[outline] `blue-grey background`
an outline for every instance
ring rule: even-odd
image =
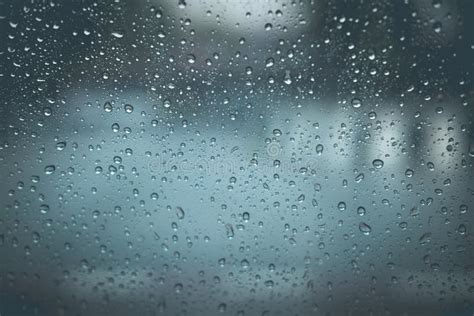
[[[0,315],[472,315],[474,311],[473,183],[474,137],[474,42],[473,1],[267,1],[227,0],[205,1],[27,1],[1,0],[0,13]]]

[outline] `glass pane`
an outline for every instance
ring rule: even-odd
[[[474,189],[474,81],[474,1],[414,1],[232,0],[110,1],[2,0],[0,8],[0,316],[57,315],[473,315],[474,311]]]

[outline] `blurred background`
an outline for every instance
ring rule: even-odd
[[[474,2],[447,0],[392,1],[250,0],[92,1],[0,0],[0,315],[376,315],[474,315],[474,168],[474,35]]]

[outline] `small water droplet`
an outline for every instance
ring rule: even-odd
[[[225,226],[226,230],[226,234],[228,239],[233,239],[234,237],[234,230],[232,224],[226,224]]]
[[[372,229],[369,225],[364,222],[362,222],[359,224],[359,228],[360,232],[361,232],[365,235],[369,235],[371,233]]]
[[[316,152],[319,156],[320,155],[323,153],[324,147],[322,144],[318,144],[316,147]]]
[[[340,211],[344,211],[346,208],[346,203],[342,201],[338,203],[338,208]]]
[[[169,99],[165,99],[163,102],[163,106],[166,108],[169,108],[171,105],[171,101]]]
[[[196,57],[194,55],[190,54],[187,56],[187,59],[188,63],[193,64],[195,63],[196,59]]]
[[[132,113],[134,109],[134,107],[133,106],[129,104],[125,104],[124,108],[126,113]]]
[[[227,305],[224,303],[222,303],[218,305],[218,311],[221,313],[225,313],[227,309]]]
[[[185,214],[184,210],[180,207],[176,207],[176,214],[179,220],[180,218],[180,220],[184,219],[185,215]]]
[[[287,70],[285,71],[284,82],[285,84],[290,85],[292,83],[291,74],[289,70]]]
[[[45,174],[50,175],[54,173],[56,169],[54,165],[47,165],[44,169]]]
[[[185,9],[187,4],[186,4],[185,0],[179,0],[178,3],[179,10],[180,9]]]
[[[274,59],[270,57],[270,59],[269,57],[266,61],[266,65],[264,66],[268,67],[272,67],[274,64]]]
[[[379,169],[383,167],[384,166],[384,162],[383,161],[379,159],[374,159],[376,160],[373,160],[372,164],[375,169]]]
[[[351,103],[353,108],[360,108],[362,104],[361,100],[357,98],[353,98],[355,99],[352,99]]]
[[[65,149],[66,148],[66,144],[68,143],[64,142],[58,142],[56,145],[56,149],[59,151],[61,151]]]
[[[111,103],[107,101],[107,102],[104,103],[104,111],[109,113],[112,112],[113,108],[112,104]]]
[[[116,38],[123,38],[124,34],[122,31],[114,31],[110,34]]]
[[[431,240],[431,236],[432,236],[431,232],[426,232],[428,233],[424,233],[419,239],[419,243],[422,245],[424,245],[430,242]]]
[[[49,205],[45,204],[41,204],[43,205],[40,205],[40,213],[42,214],[46,214],[48,213],[50,208]]]

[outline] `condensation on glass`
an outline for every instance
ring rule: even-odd
[[[2,0],[0,9],[0,316],[59,315],[470,315],[474,314],[474,171],[474,18],[474,1],[414,1],[230,0],[112,1]]]

